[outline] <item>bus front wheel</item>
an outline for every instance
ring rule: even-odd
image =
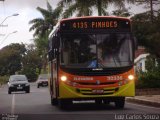
[[[54,105],[58,105],[58,100],[56,98],[52,98],[51,96],[51,103],[54,107]]]
[[[71,103],[72,105],[72,100],[66,99],[60,99],[59,102],[59,107],[62,109],[66,109],[64,108],[70,107]]]
[[[101,99],[97,99],[96,101],[95,99],[95,103],[99,105],[102,104],[102,100]]]
[[[120,109],[124,108],[125,102],[125,97],[120,97],[116,99],[115,102],[115,107]]]

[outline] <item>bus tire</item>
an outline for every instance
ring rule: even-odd
[[[102,104],[102,100],[101,99],[97,99],[96,98],[95,103],[99,105],[100,104]]]
[[[123,109],[125,104],[125,97],[119,97],[119,99],[118,97],[116,101],[115,99],[115,107],[119,109]]]
[[[68,99],[60,99],[59,102],[59,107],[62,109],[66,109],[64,108],[70,107],[70,106],[72,103],[72,101]]]
[[[56,98],[52,98],[51,96],[51,105],[54,106],[54,105],[58,105],[58,100]]]
[[[105,99],[103,101],[104,104],[109,105],[110,103],[110,101]]]

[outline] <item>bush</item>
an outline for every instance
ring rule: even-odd
[[[160,88],[160,72],[154,72],[156,71],[152,72],[143,72],[138,75],[138,81],[136,81],[136,88]]]
[[[0,76],[0,85],[5,84],[6,84],[9,79],[9,76]]]
[[[38,76],[35,69],[31,68],[27,67],[29,68],[25,68],[22,72],[23,75],[24,73],[27,77],[29,81],[29,82],[33,82],[37,80],[37,76]]]

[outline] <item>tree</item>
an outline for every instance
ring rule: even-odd
[[[107,9],[109,5],[115,5],[113,6],[120,8],[124,8],[125,6],[126,1],[128,3],[134,3],[135,0],[84,0],[86,1],[82,0],[61,0],[58,5],[58,7],[66,8],[65,9],[65,13],[64,11],[63,15],[65,18],[71,16],[77,11],[79,13],[75,16],[87,16],[92,15],[93,11],[95,11],[94,7],[95,9],[96,7],[99,16],[105,15],[109,14],[106,12],[106,8]],[[68,8],[65,7],[67,6]]]
[[[157,11],[153,9],[154,6],[160,4],[160,0],[137,0],[136,2],[141,5],[143,4],[144,5],[145,3],[145,8],[150,8],[150,14],[149,12],[150,21],[153,22],[154,18],[154,13],[157,12]]]
[[[38,74],[40,74],[42,63],[42,59],[39,55],[37,50],[33,44],[31,44],[27,46],[27,50],[25,55],[22,60],[22,62],[23,68],[21,72],[22,74],[26,74],[26,75],[30,81],[35,81],[37,77]]]
[[[42,60],[41,59],[42,64],[41,68],[46,72],[46,68],[48,59],[47,57],[48,51],[48,34],[50,33],[46,33],[43,37],[36,37],[34,40],[37,51],[39,56],[41,56],[41,58]]]
[[[42,9],[44,8],[37,7],[37,10],[42,14],[43,18],[36,18],[30,21],[29,24],[33,24],[32,25],[30,29],[30,31],[35,30],[34,37],[35,37],[34,40],[36,47],[39,52],[38,52],[40,57],[41,56],[42,56],[43,62],[43,68],[46,69],[45,66],[46,68],[47,57],[48,41],[48,36],[50,32],[57,23],[60,16],[61,11],[62,11],[61,7],[57,7],[56,9],[53,9],[51,5],[50,5],[48,1],[47,4],[47,9]]]
[[[136,37],[138,41],[139,45],[145,46],[147,48],[148,52],[156,56],[157,60],[158,59],[160,58],[160,39],[159,41],[160,35],[160,9],[158,13],[155,17],[154,15],[154,22],[151,22],[150,18],[149,17],[150,13],[149,11],[144,13],[141,13],[136,15],[132,18],[133,24],[133,30]]]
[[[62,12],[62,11],[61,7],[57,7],[57,8],[53,10],[52,6],[48,3],[50,2],[47,2],[47,10],[40,7],[37,7],[37,10],[42,14],[43,18],[36,18],[30,21],[29,24],[32,24],[31,28],[30,26],[30,31],[35,30],[34,35],[35,36],[42,36],[47,33],[53,29],[54,28],[52,27],[56,25],[61,12]]]
[[[15,72],[19,71],[23,68],[22,67],[21,61],[25,53],[26,49],[25,50],[25,46],[24,44],[20,44],[16,43],[17,44],[12,44],[5,47],[0,50],[0,75],[8,75],[15,74]]]
[[[112,11],[112,14],[116,16],[127,17],[131,16],[132,14],[133,13],[129,12],[129,9],[123,8],[120,9]]]

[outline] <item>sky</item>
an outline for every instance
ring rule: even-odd
[[[5,27],[0,26],[0,49],[7,45],[11,44],[12,43],[21,43],[28,44],[33,43],[33,35],[34,31],[30,32],[29,33],[29,28],[32,26],[28,24],[31,19],[42,17],[40,13],[36,10],[37,7],[46,8],[46,2],[47,0],[4,0],[4,2],[0,1],[0,23],[1,25],[2,21],[4,26],[5,24]],[[145,11],[145,9],[141,6],[135,7],[137,6],[132,6],[131,12],[136,13]],[[59,0],[48,0],[48,1],[52,6],[54,8],[55,8]],[[20,14],[17,16],[16,16],[8,17],[12,15],[16,13]],[[7,18],[4,22],[3,21],[7,16]],[[14,32],[16,33],[13,33]]]

